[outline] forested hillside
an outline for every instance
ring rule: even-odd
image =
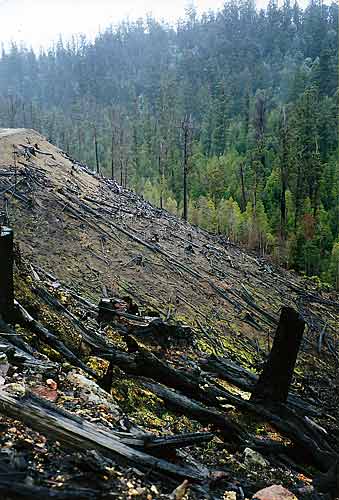
[[[174,28],[151,18],[133,23],[125,22],[98,35],[94,42],[81,38],[65,43],[60,40],[52,49],[35,54],[32,50],[14,45],[8,50],[3,49],[0,61],[0,127],[31,127],[46,135],[48,139],[105,175],[114,177],[125,187],[133,188],[155,204],[176,213],[209,230],[223,233],[232,240],[271,256],[279,263],[323,280],[339,288],[339,182],[337,120],[338,4],[325,5],[315,0],[304,10],[286,0],[281,8],[271,1],[266,10],[257,11],[251,1],[227,2],[221,12],[197,16],[193,9],[188,10],[186,17]],[[187,206],[185,206],[185,184],[187,188]]]

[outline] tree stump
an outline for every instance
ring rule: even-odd
[[[252,393],[251,399],[269,402],[273,402],[286,403],[289,389],[291,383],[295,365],[304,330],[305,323],[297,311],[289,307],[283,307],[274,340],[272,350],[255,387]]]
[[[4,321],[9,322],[13,319],[14,311],[14,297],[13,274],[13,265],[14,261],[13,246],[13,230],[4,226],[0,226],[0,316]]]

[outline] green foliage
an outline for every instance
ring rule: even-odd
[[[239,242],[241,235],[241,229],[242,217],[240,208],[237,202],[235,202],[232,197],[226,200],[224,198],[220,203],[218,209],[218,225],[219,231],[227,236],[231,240],[235,242]]]
[[[333,246],[330,262],[329,270],[329,274],[332,284],[335,286],[336,290],[339,290],[339,239]]]
[[[13,45],[0,56],[0,127],[33,127],[71,155],[95,169],[94,130],[97,136],[99,161],[103,174],[113,177],[125,187],[134,189],[152,203],[182,216],[183,198],[183,141],[181,125],[185,115],[192,116],[194,127],[189,147],[188,180],[189,220],[208,230],[221,232],[231,239],[265,254],[273,253],[278,262],[311,275],[318,275],[338,286],[337,260],[339,228],[339,186],[337,101],[338,85],[338,4],[325,5],[313,0],[304,11],[297,5],[269,3],[266,10],[257,11],[253,2],[226,2],[221,12],[205,14],[201,18],[191,9],[175,29],[150,17],[136,22],[124,22],[97,35],[93,42],[81,37],[65,43],[61,40],[52,48],[37,55],[31,50]]]

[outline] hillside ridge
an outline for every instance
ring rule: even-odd
[[[3,199],[3,220],[15,231],[17,325],[3,325],[2,347],[12,367],[5,373],[7,390],[0,392],[0,422],[6,429],[2,443],[42,439],[46,451],[45,470],[41,470],[39,454],[34,456],[34,490],[49,499],[49,484],[55,484],[60,498],[71,498],[80,484],[84,498],[104,498],[111,487],[120,492],[121,498],[166,498],[183,479],[180,491],[192,498],[225,498],[223,493],[233,491],[238,499],[252,496],[260,487],[281,482],[302,498],[324,498],[320,492],[333,493],[321,474],[326,473],[337,456],[337,356],[338,293],[322,290],[318,283],[282,269],[218,236],[193,226],[152,205],[110,179],[98,176],[32,130],[0,131],[0,192]],[[248,399],[272,344],[281,309],[285,306],[293,307],[307,324],[287,405],[266,407]],[[254,465],[244,457],[253,452],[264,454]],[[86,481],[79,471],[101,471]],[[0,491],[17,494],[0,479]],[[47,460],[54,454],[56,469]],[[19,416],[20,426],[15,426],[12,420]],[[0,452],[0,465],[7,462]],[[58,472],[67,478],[60,482]]]
[[[32,144],[38,142],[41,150],[55,156],[39,154],[28,159],[18,158],[18,181],[17,198],[11,202],[11,188],[7,189],[8,213],[23,252],[37,265],[47,268],[61,280],[85,288],[88,296],[97,299],[102,295],[99,277],[108,290],[117,285],[114,278],[124,281],[137,291],[138,287],[157,298],[161,297],[165,303],[175,303],[176,310],[192,314],[197,303],[197,289],[203,299],[202,310],[222,309],[246,331],[248,323],[239,320],[240,309],[245,309],[264,330],[276,319],[281,305],[294,305],[303,296],[308,303],[317,292],[317,286],[258,257],[216,235],[212,235],[152,206],[130,191],[123,189],[114,181],[97,176],[48,143],[43,137],[32,131],[22,131],[0,139],[0,155],[3,172],[13,171],[12,147],[26,143],[28,137]],[[321,292],[324,297],[315,299],[316,303],[330,301],[333,295]],[[1,177],[4,192],[10,182],[8,177]],[[181,295],[182,300],[172,295]]]

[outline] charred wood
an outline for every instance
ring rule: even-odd
[[[13,230],[4,226],[0,226],[0,304],[0,317],[7,322],[12,322],[14,318],[14,296],[13,273],[14,258],[13,245]]]
[[[74,416],[35,396],[26,396],[22,398],[15,398],[3,391],[0,394],[0,412],[10,417],[21,420],[34,429],[62,442],[69,447],[74,447],[82,450],[95,449],[108,457],[119,457],[127,462],[136,464],[140,467],[155,469],[169,476],[188,479],[195,482],[205,481],[207,477],[201,477],[201,470],[197,471],[192,467],[173,464],[162,459],[156,458],[144,452],[125,444],[122,439],[115,437],[112,433]],[[130,442],[136,442],[138,438],[131,436]]]
[[[37,335],[40,340],[55,349],[61,354],[72,364],[79,367],[89,374],[96,378],[96,373],[92,370],[82,361],[68,348],[66,347],[64,343],[57,338],[57,336],[52,333],[40,323],[33,318],[21,305],[17,303],[17,320],[24,326]]]
[[[283,307],[271,352],[257,383],[252,393],[251,400],[259,400],[263,402],[277,402],[286,403],[295,365],[304,330],[305,323],[297,312],[293,309],[289,307]]]

